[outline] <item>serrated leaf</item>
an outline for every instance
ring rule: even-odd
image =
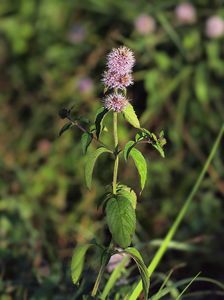
[[[121,185],[121,183],[118,188],[117,193],[120,196],[122,196],[128,199],[131,203],[134,209],[136,209],[137,199],[137,197],[134,191],[134,190],[129,187],[125,185]]]
[[[72,124],[73,123],[69,122],[65,124],[64,125],[60,130],[59,133],[59,137],[60,136],[72,126]]]
[[[134,161],[136,167],[138,171],[140,178],[141,190],[143,190],[146,182],[147,176],[147,165],[144,157],[140,151],[134,148],[132,148],[129,155],[131,156]]]
[[[149,280],[149,276],[148,271],[146,265],[145,265],[141,255],[138,250],[132,247],[129,247],[125,249],[124,252],[125,253],[129,255],[133,258],[136,263],[140,273],[143,285],[144,298],[147,299],[148,299],[149,285],[150,284]]]
[[[87,132],[85,132],[82,134],[81,141],[81,142],[83,154],[86,154],[88,148],[93,138],[92,134]]]
[[[128,104],[123,111],[124,118],[134,127],[136,128],[140,128],[140,123],[136,114],[133,107],[129,102]]]
[[[103,126],[103,120],[105,116],[108,112],[108,110],[103,107],[99,108],[101,109],[98,109],[96,116],[95,122],[96,132],[97,139],[98,139],[102,130]]]
[[[85,170],[85,177],[86,183],[88,188],[91,189],[92,179],[93,170],[95,165],[95,163],[97,159],[102,153],[106,152],[110,152],[109,150],[103,147],[101,147],[90,153],[89,154],[86,161]]]
[[[132,236],[134,233],[136,225],[136,220],[135,211],[130,201],[126,198],[118,195],[117,197],[112,198],[107,202],[106,209],[106,213],[107,223],[113,239],[119,246],[123,248],[127,247],[131,244]]]
[[[85,245],[81,245],[76,247],[73,254],[71,264],[71,275],[73,283],[76,284],[78,281],[80,277],[83,270],[85,255],[88,249],[92,246],[94,246],[91,244],[87,244]]]
[[[124,159],[127,161],[128,158],[131,150],[136,144],[136,142],[132,141],[130,141],[127,143],[126,144],[123,151]]]

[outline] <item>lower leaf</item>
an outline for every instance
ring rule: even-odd
[[[106,207],[106,213],[107,223],[113,239],[120,247],[125,248],[131,244],[132,236],[135,230],[136,224],[136,220],[135,211],[130,201],[123,196],[119,195],[115,199],[115,197],[108,200]]]

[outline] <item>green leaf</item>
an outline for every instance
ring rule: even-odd
[[[81,245],[76,247],[73,254],[71,264],[71,275],[73,283],[76,284],[78,281],[80,277],[83,270],[85,255],[88,249],[92,246],[94,246],[91,244],[87,244],[85,245]]]
[[[122,196],[128,199],[131,203],[134,209],[136,209],[137,199],[136,192],[135,194],[134,190],[129,187],[125,185],[121,185],[121,183],[118,187],[117,194],[120,196]]]
[[[129,141],[128,144],[127,142],[124,148],[123,153],[125,161],[127,161],[128,158],[131,150],[137,143],[133,141]]]
[[[101,147],[90,153],[89,154],[87,157],[87,159],[85,167],[85,180],[88,188],[91,189],[92,179],[93,170],[95,165],[95,163],[97,159],[102,153],[106,152],[110,152],[109,150],[103,147]]]
[[[164,159],[165,155],[165,154],[163,149],[159,142],[155,143],[157,144],[152,144],[152,145],[160,154]]]
[[[131,244],[132,236],[135,230],[136,224],[136,220],[135,211],[130,201],[126,198],[118,195],[116,198],[112,198],[107,202],[106,209],[106,213],[107,223],[113,239],[119,246],[123,248],[127,247]]]
[[[145,265],[141,255],[138,250],[132,247],[131,247],[124,249],[124,252],[132,257],[136,263],[140,273],[143,285],[144,298],[147,299],[148,299],[149,284],[150,284],[149,280],[149,276],[148,271],[146,265]]]
[[[72,126],[72,124],[73,123],[69,122],[67,123],[61,128],[59,132],[59,136],[60,136]]]
[[[140,124],[137,116],[132,105],[129,103],[125,108],[123,111],[124,118],[134,127],[136,128],[140,128]]]
[[[93,138],[92,134],[87,132],[85,132],[82,134],[81,141],[81,142],[83,154],[86,154],[88,148]]]
[[[137,169],[140,176],[141,190],[143,190],[146,182],[147,174],[147,165],[144,157],[140,151],[134,148],[132,148],[130,152],[130,155],[134,161],[135,164]]]
[[[96,132],[97,139],[98,139],[102,130],[103,126],[103,120],[105,116],[108,112],[108,110],[103,107],[99,108],[101,109],[98,109],[96,116],[95,122]]]

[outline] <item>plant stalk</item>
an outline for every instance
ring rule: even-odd
[[[113,186],[113,193],[115,196],[116,192],[117,179],[118,171],[119,160],[118,153],[118,138],[117,121],[117,112],[114,112],[113,115],[113,125],[114,143],[114,150],[115,160],[114,164],[113,179],[112,188]]]
[[[113,126],[114,144],[114,151],[115,159],[114,163],[113,180],[112,184],[113,192],[114,196],[116,193],[117,178],[118,172],[119,159],[118,154],[118,140],[117,119],[117,112],[114,112],[113,115]],[[95,297],[97,293],[101,279],[105,269],[106,265],[103,263],[101,266],[96,280],[91,294],[92,297]],[[111,249],[113,245],[112,239],[109,246],[109,249]]]

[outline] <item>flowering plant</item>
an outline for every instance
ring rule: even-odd
[[[144,188],[147,177],[147,165],[143,154],[136,147],[141,143],[151,144],[164,157],[163,147],[166,141],[161,131],[159,137],[141,126],[133,107],[127,97],[127,92],[126,88],[133,83],[132,70],[135,63],[135,59],[132,51],[126,47],[123,46],[111,51],[107,58],[107,70],[104,72],[102,80],[105,86],[103,105],[97,112],[94,124],[84,127],[82,119],[72,116],[71,110],[63,109],[59,113],[62,118],[67,118],[68,122],[63,127],[60,132],[60,135],[68,129],[75,126],[84,132],[81,139],[83,152],[86,154],[88,148],[92,141],[96,141],[100,146],[93,152],[88,153],[85,169],[85,178],[87,187],[91,190],[93,170],[96,161],[101,154],[107,153],[113,156],[114,160],[113,180],[111,185],[107,189],[103,200],[100,204],[106,216],[106,220],[111,236],[111,241],[110,246],[106,247],[95,242],[85,245],[77,246],[72,257],[71,270],[72,279],[74,283],[78,283],[83,267],[85,254],[90,247],[95,246],[101,248],[101,267],[91,295],[96,296],[103,273],[110,259],[114,255],[127,255],[131,257],[137,265],[142,280],[145,299],[147,297],[149,286],[148,272],[141,255],[136,248],[130,247],[136,226],[136,215],[135,211],[137,202],[137,195],[131,188],[117,181],[118,175],[119,160],[122,156],[127,162],[130,156],[135,163],[140,179],[141,192]],[[118,115],[121,113],[127,122],[137,129],[137,133],[134,139],[128,142],[123,149],[120,148],[118,137]],[[99,138],[103,129],[103,124],[105,116],[111,113],[113,114],[113,125],[114,147],[113,150]]]

